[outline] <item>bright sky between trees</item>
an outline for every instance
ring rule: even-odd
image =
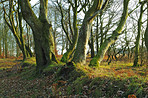
[[[39,1],[37,0],[32,0],[29,2],[33,5]]]

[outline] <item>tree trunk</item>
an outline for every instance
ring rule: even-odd
[[[140,15],[138,21],[138,32],[136,40],[136,41],[135,45],[136,43],[135,48],[136,48],[135,51],[134,62],[133,66],[137,66],[138,65],[139,53],[139,48],[140,36],[141,32],[142,20],[142,16],[144,11],[143,10],[144,3],[142,3],[140,10]]]
[[[5,30],[5,35],[4,33],[5,37],[4,39],[6,40],[4,40],[5,46],[5,58],[8,58],[8,41],[7,43],[8,35],[8,31]],[[6,30],[6,27],[5,28]]]
[[[4,35],[5,31],[3,27],[2,32],[2,37],[3,43],[2,41],[3,46],[2,44],[3,50],[2,55],[4,59],[5,55],[5,39]]]
[[[92,59],[95,55],[94,50],[94,39],[93,34],[93,30],[91,28],[91,43],[90,44],[91,48],[90,46],[91,50],[91,57]]]
[[[100,13],[100,22],[101,26],[100,24],[100,31],[101,37],[100,48],[103,42],[103,22],[102,17],[102,13]]]
[[[16,44],[16,57],[18,58],[20,54],[20,49],[17,43]]]
[[[100,48],[98,53],[97,54],[90,62],[89,66],[99,66],[101,61],[103,60],[105,54],[109,47],[110,46],[114,43],[115,43],[115,42],[120,34],[123,28],[125,23],[128,16],[128,6],[129,0],[124,0],[124,7],[122,16],[119,24],[117,28],[115,28],[117,29],[113,31],[112,36],[105,40],[102,44]]]
[[[77,19],[77,0],[75,0],[75,7],[73,9],[73,13],[74,17],[73,15],[73,21],[74,34],[72,38],[72,42],[69,48],[66,53],[65,52],[61,60],[63,62],[68,62],[68,61],[70,57],[73,53],[75,49],[77,43],[78,37],[78,32]],[[71,33],[73,33],[72,31],[71,29]],[[69,21],[70,21],[70,20],[69,19]]]
[[[76,63],[85,64],[86,62],[86,55],[87,51],[86,53],[88,42],[90,35],[92,23],[97,15],[102,11],[103,11],[107,4],[108,4],[108,0],[106,0],[104,4],[102,6],[103,0],[94,0],[94,2],[91,8],[85,13],[85,17],[84,17],[82,25],[80,29],[78,41],[75,53],[72,61],[74,61]]]
[[[147,60],[148,58],[148,1],[147,4],[147,26],[144,37],[145,37],[145,45],[147,49]]]
[[[98,21],[99,23],[98,17],[97,15],[97,20],[96,33],[96,51],[98,54],[99,49],[99,45],[98,38],[99,40],[98,33],[98,29],[99,25]]]
[[[33,11],[29,2],[29,0],[25,1],[27,0],[19,0],[21,4],[21,9],[23,17],[25,20],[30,26],[32,28],[35,45],[35,49],[36,59],[37,66],[36,68],[37,74],[43,73],[42,72],[43,68],[44,68],[50,64],[53,62],[51,61],[56,61],[57,63],[57,60],[54,54],[54,41],[51,31],[51,26],[52,28],[51,24],[48,23],[47,18],[47,14],[48,0],[40,0],[40,11],[39,18],[37,18],[37,17]]]
[[[23,60],[25,60],[26,59],[28,55],[27,56],[27,51],[25,46],[25,42],[23,36],[23,31],[22,20],[22,16],[21,11],[20,13],[18,9],[18,14],[19,22],[20,36],[20,40],[21,44],[20,45],[20,49],[22,50],[23,56]],[[19,4],[18,6],[20,6]]]
[[[147,27],[145,33],[145,45],[147,49],[147,53],[148,51],[148,21],[147,23]]]
[[[15,38],[16,42],[17,43],[19,47],[22,52],[23,56],[23,60],[27,59],[25,58],[29,56],[27,53],[26,47],[25,46],[25,42],[23,37],[23,33],[22,20],[22,15],[20,11],[20,6],[18,2],[17,14],[16,12],[15,14],[17,15],[14,15],[14,8],[13,10],[14,4],[13,6],[14,1],[13,0],[9,0],[9,8],[10,6],[9,11],[9,17],[7,17],[6,13],[7,15],[5,8],[3,8],[4,14],[4,18],[7,25],[9,27],[13,34]],[[19,26],[19,31],[18,29]],[[20,36],[19,34],[20,32]],[[15,20],[17,21],[14,21]]]
[[[2,49],[1,44],[2,46],[1,41],[1,35],[0,37],[0,58],[2,55]]]
[[[82,26],[79,33],[79,37],[76,50],[74,56],[73,61],[76,63],[80,63],[85,64],[86,60],[86,51],[87,47],[90,34],[91,31],[92,21],[88,22],[87,19],[89,17],[85,17],[85,18],[83,22]]]

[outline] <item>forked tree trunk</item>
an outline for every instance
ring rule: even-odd
[[[73,32],[71,29],[71,33],[73,33],[74,30],[74,34],[72,38],[72,42],[69,48],[65,54],[64,52],[64,56],[63,54],[61,61],[64,62],[68,62],[68,61],[70,57],[73,53],[75,49],[77,43],[78,37],[78,32],[77,19],[77,6],[78,8],[77,4],[77,0],[75,0],[75,7],[73,9],[73,16],[74,14],[73,19],[73,29],[74,27]],[[70,20],[69,19],[69,21],[70,21]]]
[[[35,49],[36,59],[37,66],[36,68],[37,74],[43,73],[42,72],[42,70],[47,66],[53,62],[51,61],[56,61],[57,63],[57,60],[54,54],[54,41],[51,30],[51,24],[48,23],[47,18],[47,14],[48,0],[40,0],[40,14],[38,19],[37,17],[33,11],[29,2],[29,0],[25,1],[27,0],[19,0],[21,4],[21,9],[23,17],[25,20],[30,26],[32,28],[35,45]]]
[[[141,32],[142,21],[143,11],[144,13],[143,9],[144,3],[142,3],[141,6],[140,11],[140,15],[138,21],[138,32],[136,40],[136,41],[135,45],[136,43],[135,48],[134,63],[133,66],[137,66],[138,65],[139,53],[139,45]]]
[[[27,48],[26,50],[25,43],[23,36],[23,32],[22,21],[21,11],[20,13],[19,8],[20,5],[18,3],[18,7],[16,15],[14,15],[14,8],[13,10],[14,4],[13,5],[14,1],[15,0],[9,0],[9,8],[10,6],[9,13],[9,17],[7,17],[5,8],[3,8],[4,14],[4,18],[7,25],[9,27],[13,34],[15,38],[16,42],[17,43],[19,47],[22,52],[23,56],[23,60],[27,59],[25,58],[31,56],[32,56],[32,52],[30,50],[29,52],[30,48],[28,46],[28,50]],[[14,20],[18,21],[17,22],[17,25],[16,22]],[[18,29],[19,26],[19,31]],[[16,23],[16,27],[15,25]],[[20,32],[20,36],[19,34]]]
[[[72,62],[73,61],[76,63],[85,64],[86,62],[86,58],[87,48],[88,42],[90,35],[92,24],[92,23],[97,15],[102,11],[103,11],[106,6],[107,5],[109,0],[106,0],[104,4],[103,5],[102,7],[103,0],[94,0],[94,2],[91,8],[87,11],[83,20],[83,21],[82,25],[80,29],[79,36],[76,49]]]
[[[101,61],[103,60],[105,54],[109,47],[110,46],[114,43],[115,43],[115,42],[120,34],[123,28],[125,23],[128,16],[128,4],[130,0],[124,0],[124,7],[122,16],[119,24],[116,30],[113,31],[112,36],[105,40],[102,44],[100,48],[98,53],[97,54],[90,62],[89,66],[99,66]]]

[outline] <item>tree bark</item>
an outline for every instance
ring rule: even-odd
[[[8,30],[9,30],[5,22],[4,27],[5,31],[4,29],[5,33],[4,31],[4,38],[5,50],[5,58],[8,58],[8,41],[7,43],[8,35]]]
[[[147,27],[145,33],[145,45],[147,49],[147,53],[148,51],[148,1],[147,3]]]
[[[144,3],[142,3],[141,6],[140,11],[140,15],[138,21],[138,32],[136,40],[136,41],[135,45],[136,43],[135,47],[135,51],[134,62],[133,66],[137,66],[138,65],[139,53],[139,45],[141,32],[142,21],[143,11],[144,13],[143,9]]]
[[[20,6],[18,2],[18,6],[17,10],[14,9],[14,5],[13,2],[14,4],[13,0],[9,0],[9,8],[10,6],[9,11],[9,16],[7,17],[5,8],[3,7],[4,14],[4,18],[7,25],[9,27],[13,34],[15,38],[16,42],[18,45],[23,54],[23,60],[27,59],[26,58],[26,57],[31,56],[30,52],[27,51],[25,47],[25,42],[24,41],[23,34],[22,19],[22,15],[20,11],[19,12]],[[28,52],[30,55],[27,55]],[[18,29],[19,26],[19,31]],[[14,14],[15,12],[15,16]],[[20,36],[19,34],[20,32]]]
[[[129,0],[124,0],[124,4],[123,2],[124,6],[123,13],[117,28],[115,28],[117,29],[113,31],[112,36],[105,40],[102,44],[100,48],[98,53],[97,54],[90,62],[89,66],[99,66],[101,61],[103,60],[105,54],[109,47],[110,46],[114,43],[115,43],[115,42],[120,34],[123,28],[125,23],[128,16],[128,6]]]
[[[148,58],[148,1],[147,4],[147,26],[144,37],[145,43],[145,45],[147,49],[147,60]]]
[[[99,44],[98,39],[99,39],[98,35],[98,31],[99,23],[98,24],[99,20],[98,18],[99,18],[97,15],[97,20],[96,33],[96,50],[98,54],[99,48]]]
[[[2,54],[2,52],[1,41],[1,34],[0,36],[0,58]]]
[[[91,41],[90,45],[91,51],[91,57],[92,59],[95,55],[94,48],[94,42],[93,31],[91,27]]]
[[[40,11],[39,18],[37,18],[37,17],[33,11],[29,2],[29,0],[19,0],[21,4],[21,9],[23,17],[25,20],[29,25],[32,28],[35,45],[35,47],[36,61],[37,65],[36,70],[38,74],[42,73],[43,68],[44,68],[50,64],[51,64],[53,60],[57,62],[57,60],[54,54],[54,41],[51,31],[52,26],[49,23],[47,19],[47,12],[48,0],[40,0]]]
[[[101,37],[100,48],[103,42],[103,24],[102,13],[100,13],[100,31]]]
[[[77,4],[77,0],[75,0],[75,7],[73,7],[73,26],[74,30],[73,28],[74,34],[72,38],[72,42],[69,48],[66,53],[65,52],[61,60],[62,62],[66,62],[67,63],[70,57],[73,53],[75,49],[77,43],[78,37],[78,32],[77,19],[77,12],[78,14],[77,9],[78,5]],[[72,29],[71,32],[73,35]],[[70,20],[69,19],[69,21],[70,21]]]
[[[94,0],[94,2],[91,8],[85,13],[85,17],[84,17],[82,25],[80,29],[78,41],[75,53],[72,61],[74,61],[76,63],[85,64],[86,62],[86,53],[87,53],[86,51],[88,43],[88,42],[90,35],[92,23],[97,15],[102,11],[103,11],[106,6],[107,5],[109,0],[106,0],[106,1],[102,6],[103,0]]]

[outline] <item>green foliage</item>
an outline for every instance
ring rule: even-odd
[[[22,67],[35,66],[36,66],[36,61],[34,57],[30,58],[28,58],[23,62]]]
[[[61,61],[67,63],[68,61],[68,57],[67,53],[66,53],[62,56]]]
[[[82,77],[78,77],[73,83],[75,91],[75,94],[82,94],[83,88],[84,85],[87,84],[88,80],[89,82],[89,78],[86,76],[80,76]]]
[[[69,95],[73,94],[73,88],[70,86],[68,86],[66,91],[67,91],[68,96]]]
[[[99,62],[98,62],[97,58],[94,57],[90,62],[89,66],[99,66]]]

